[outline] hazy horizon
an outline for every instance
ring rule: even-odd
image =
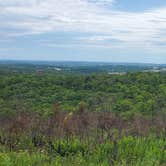
[[[0,59],[0,62],[11,62],[11,63],[13,62],[28,63],[34,62],[38,63],[36,62],[43,63],[57,63],[55,62],[59,63],[57,62],[64,63],[94,63],[101,64],[99,63],[108,64],[117,64],[121,65],[120,64],[139,65],[139,64],[142,65],[166,65],[166,63],[158,63],[142,62],[129,62],[121,61],[117,62],[113,61],[115,62],[107,61],[98,61],[90,60],[92,61],[84,60],[74,60],[76,61],[72,60],[41,60],[37,59],[33,60],[29,59]]]

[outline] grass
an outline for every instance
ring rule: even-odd
[[[76,138],[73,138],[69,140],[64,139],[58,140],[54,140],[51,144],[49,143],[44,147],[32,147],[33,151],[24,148],[11,151],[1,145],[0,150],[1,148],[0,155],[0,165],[3,166],[111,166],[109,165],[116,166],[166,166],[166,141],[163,137],[157,138],[155,136],[143,137],[135,137],[129,136],[121,138],[118,142],[106,140],[106,142],[99,144],[94,143],[96,142],[89,142],[89,143],[85,140],[80,140]]]

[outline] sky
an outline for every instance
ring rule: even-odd
[[[63,60],[68,61],[94,61],[117,62],[130,62],[153,63],[166,63],[166,0],[83,0],[0,0],[0,60],[55,60],[59,61]]]

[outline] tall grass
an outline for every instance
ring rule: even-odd
[[[44,117],[39,114],[33,113],[34,114],[20,113],[11,117],[1,117],[0,142],[0,166],[166,166],[166,132],[165,121],[159,116],[152,120],[141,116],[137,116],[127,120],[124,119],[111,113],[93,113],[87,112],[80,108],[78,111],[72,113],[68,113],[60,111],[56,111],[52,113],[51,117]]]
[[[2,150],[0,153],[0,165],[3,166],[80,166],[111,166],[109,165],[118,166],[165,166],[166,162],[166,140],[163,138],[157,138],[154,136],[150,136],[146,138],[144,137],[135,137],[129,136],[123,138],[116,142],[110,141],[100,144],[96,144],[93,142],[80,141],[79,139],[75,138],[68,140],[54,140],[50,146],[49,142],[45,148],[41,147],[35,148],[33,152],[24,149],[24,150],[11,151],[6,150],[6,151]]]

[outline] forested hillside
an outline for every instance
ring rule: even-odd
[[[150,115],[161,112],[165,112],[166,108],[166,73],[130,73],[123,75],[110,75],[106,73],[90,74],[86,75],[80,74],[73,74],[62,72],[58,73],[58,72],[51,73],[47,72],[33,72],[29,73],[1,73],[0,82],[0,109],[1,107],[0,113],[2,114],[7,112],[14,113],[18,111],[22,111],[46,113],[51,111],[52,107],[55,103],[59,103],[61,107],[64,111],[74,111],[78,107],[80,103],[84,103],[87,110],[93,112],[91,111],[113,112],[123,114],[131,114],[140,113],[146,115]]]
[[[139,72],[119,73],[111,74],[106,72],[84,73],[74,72],[33,69],[26,70],[22,69],[17,70],[1,67],[0,74],[0,165],[5,166],[79,166],[136,166],[165,166],[166,160],[166,90],[166,72]]]

